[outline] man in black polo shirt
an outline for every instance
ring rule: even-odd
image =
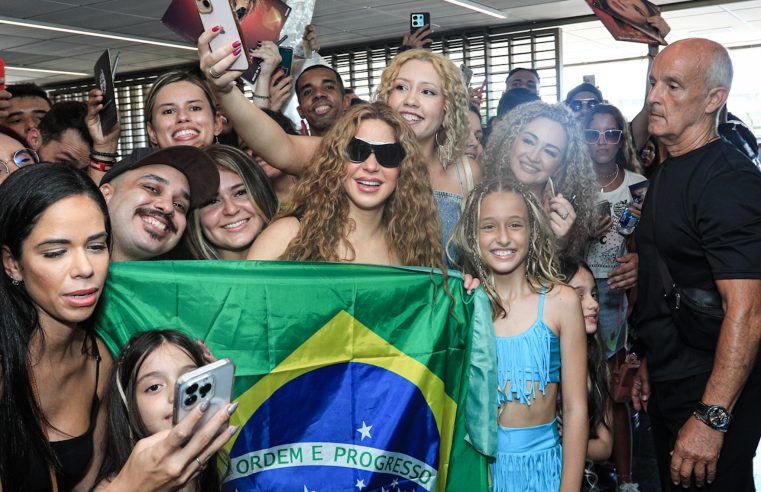
[[[639,297],[636,310],[639,337],[645,350],[646,362],[638,374],[633,393],[635,407],[644,407],[651,415],[663,490],[684,490],[682,486],[733,492],[754,490],[752,458],[761,436],[761,365],[756,363],[761,332],[761,174],[751,161],[731,144],[717,135],[717,114],[725,104],[732,81],[732,65],[726,50],[720,45],[704,39],[689,39],[672,43],[656,57],[651,74],[649,131],[666,145],[670,156],[659,168],[646,198],[636,236],[639,252]],[[679,333],[664,295],[665,288],[659,265],[659,254],[677,286],[719,290],[725,311],[717,344],[708,350],[694,349],[695,343]]]
[[[705,39],[688,39],[671,44],[656,57],[651,73],[649,132],[666,144],[670,157],[659,167],[645,201],[636,235],[640,258],[636,313],[638,334],[647,358],[636,379],[633,394],[635,407],[643,407],[650,413],[663,490],[682,490],[686,487],[703,487],[702,491],[754,491],[752,459],[761,435],[761,365],[756,364],[761,333],[761,174],[748,158],[717,134],[717,115],[727,100],[732,77],[732,65],[725,48]],[[725,312],[717,345],[709,350],[696,349],[694,340],[683,337],[673,323],[659,266],[659,254],[677,286],[719,290]]]

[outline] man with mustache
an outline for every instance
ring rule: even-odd
[[[299,115],[309,123],[310,135],[317,136],[323,136],[350,105],[351,99],[344,94],[344,87],[340,75],[329,66],[316,64],[308,67],[302,71],[296,81],[296,93],[299,104],[297,108]]]
[[[732,64],[727,50],[713,41],[696,38],[674,42],[657,55],[650,74],[649,131],[668,149],[668,157],[656,170],[643,205],[641,220],[635,232],[640,257],[636,314],[638,338],[646,356],[634,382],[632,395],[635,408],[645,407],[650,417],[663,490],[754,491],[752,460],[761,435],[761,420],[757,417],[761,403],[761,365],[758,361],[761,332],[761,201],[761,174],[749,158],[717,134],[717,116],[727,100],[732,81]],[[716,306],[714,319],[692,314],[705,310],[705,306]],[[701,299],[703,307],[694,307],[695,298]],[[681,289],[677,298],[674,284]],[[683,317],[693,315],[687,324]]]
[[[219,173],[213,160],[202,150],[189,146],[177,146],[161,149],[139,149],[115,165],[102,178],[100,188],[108,205],[113,234],[112,261],[131,261],[148,260],[168,252],[177,245],[185,230],[187,215],[190,209],[204,205],[216,195],[219,185]]]

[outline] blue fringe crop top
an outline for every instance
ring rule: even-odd
[[[540,390],[544,395],[547,383],[560,383],[560,340],[542,320],[545,295],[544,290],[540,296],[537,320],[525,331],[517,335],[505,337],[496,337],[496,345],[498,380],[498,404],[517,400],[523,404],[531,405],[531,400],[536,398],[537,383]]]

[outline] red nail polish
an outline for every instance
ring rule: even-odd
[[[233,52],[233,54],[234,56],[238,56],[241,52],[241,48],[236,48]]]
[[[237,48],[241,46],[241,42],[238,40],[237,40],[232,44],[233,48]]]
[[[217,25],[216,27],[215,25],[212,29],[213,32],[218,32],[221,28],[221,26]]]

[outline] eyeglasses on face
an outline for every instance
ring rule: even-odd
[[[380,165],[386,168],[395,168],[399,167],[406,154],[402,145],[398,142],[383,144],[376,144],[367,142],[354,136],[349,142],[347,146],[347,153],[350,161],[354,163],[364,163],[370,156],[370,154],[375,154],[376,159]]]
[[[7,162],[0,160],[0,165],[2,165],[0,172],[4,172],[6,175],[10,174],[10,168],[8,164],[12,162],[19,168],[29,165],[39,163],[39,158],[36,152],[31,149],[23,148],[13,153],[11,160]]]
[[[583,99],[573,100],[568,103],[569,106],[573,112],[579,112],[586,106],[587,110],[591,110],[600,104],[598,100],[594,98],[590,98],[588,99]]]
[[[611,144],[617,144],[621,141],[623,130],[613,129],[606,130],[602,132],[594,129],[584,129],[584,135],[585,141],[589,144],[599,143],[601,135],[604,143]]]

